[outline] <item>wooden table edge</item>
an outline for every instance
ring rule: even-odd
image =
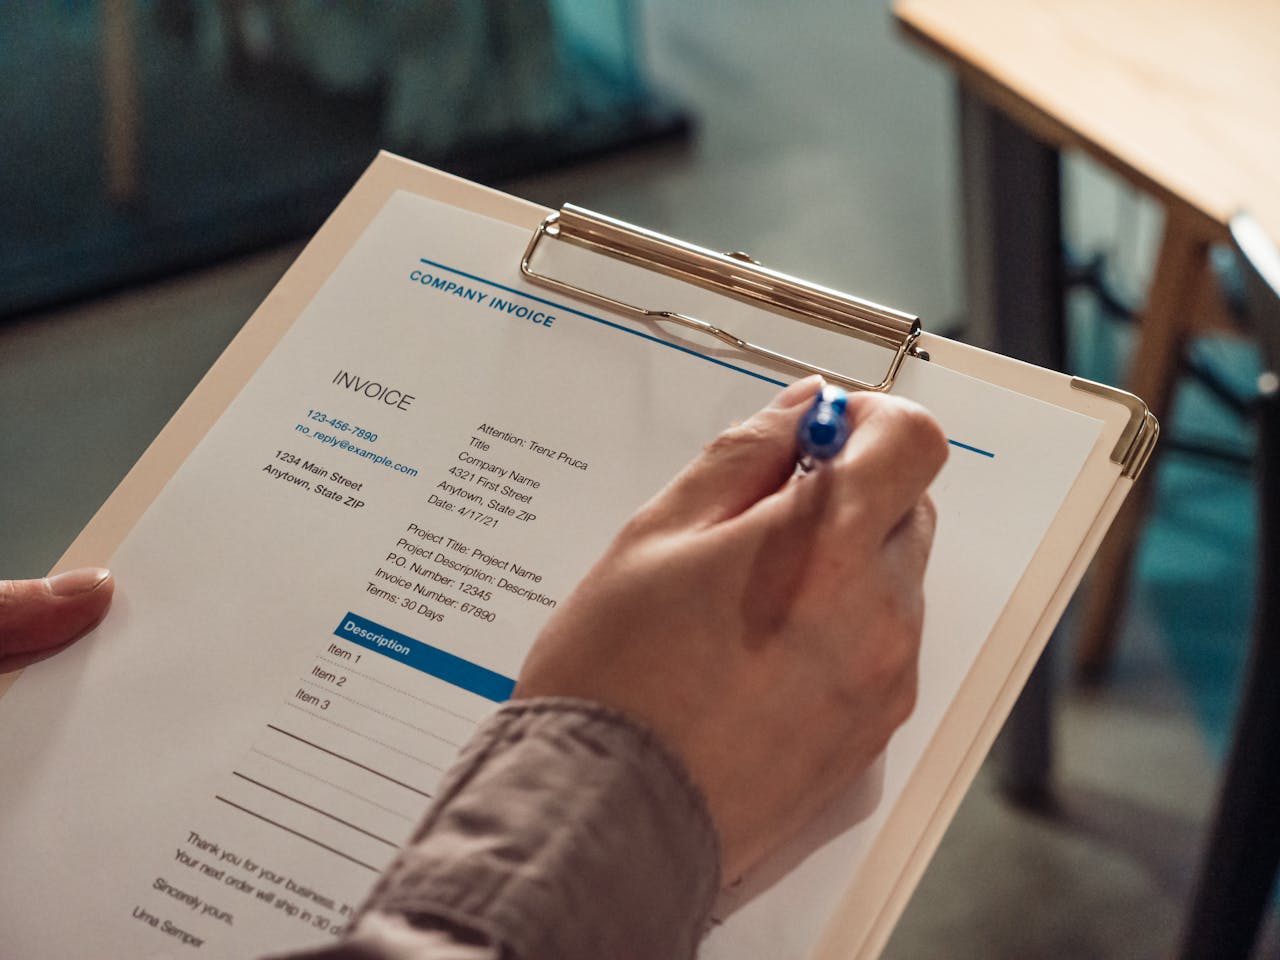
[[[1079,149],[1097,162],[1156,199],[1166,210],[1186,223],[1207,242],[1230,241],[1226,219],[1237,211],[1226,212],[1222,217],[1205,210],[1172,191],[1041,108],[996,75],[981,69],[931,34],[926,27],[910,19],[913,9],[910,3],[894,2],[891,9],[892,18],[903,37],[950,67],[961,83],[982,99],[1003,112],[1043,142],[1058,149],[1069,148]]]

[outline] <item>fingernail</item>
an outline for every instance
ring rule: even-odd
[[[98,587],[110,577],[110,571],[100,567],[87,567],[61,573],[47,579],[51,595],[62,597],[68,597],[90,592]]]

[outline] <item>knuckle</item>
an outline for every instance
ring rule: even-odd
[[[20,589],[20,582],[12,580],[0,580],[0,621],[5,620],[13,615],[23,602],[24,591]]]
[[[653,507],[645,506],[635,512],[623,525],[614,538],[614,545],[620,545],[630,543],[642,539],[658,526],[657,512]]]
[[[923,600],[918,591],[914,592],[910,591],[900,596],[895,606],[893,627],[908,659],[914,664],[917,658],[922,639],[923,625]]]
[[[664,513],[663,504],[665,491],[662,491],[636,509],[624,523],[614,538],[614,544],[623,544],[641,539],[662,526]]]
[[[730,426],[708,443],[704,449],[704,455],[711,458],[717,458],[736,455],[741,451],[752,447],[768,438],[767,432],[761,418],[752,419]]]
[[[913,555],[922,562],[926,561],[932,548],[937,526],[937,511],[933,502],[926,493],[912,509],[905,531],[905,535],[913,551]]]
[[[833,570],[837,570],[836,564],[857,568],[866,568],[868,564],[874,563],[880,544],[880,538],[877,534],[877,522],[881,516],[879,504],[869,496],[863,495],[842,498],[831,512],[827,529],[841,548],[825,561]]]
[[[909,600],[895,596],[886,602],[880,618],[881,629],[874,647],[875,652],[871,666],[871,671],[877,682],[887,688],[894,688],[907,676],[916,672],[922,629],[922,617],[917,605]]]
[[[901,682],[902,676],[911,669],[915,661],[913,644],[901,636],[895,636],[886,630],[866,666],[867,679],[876,689],[889,690],[896,688]]]
[[[871,682],[866,678],[847,672],[843,674],[833,674],[822,689],[826,699],[838,713],[844,715],[857,713],[868,698],[869,692],[875,689]]]
[[[29,602],[32,598],[31,581],[0,580],[0,653],[4,653],[16,638],[15,632],[20,630],[22,625],[30,616]]]
[[[932,497],[925,493],[917,505],[921,529],[931,541],[937,524],[937,509]]]
[[[895,728],[906,722],[913,713],[918,701],[918,669],[911,669],[896,693],[891,714]]]

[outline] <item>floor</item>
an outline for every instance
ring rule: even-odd
[[[645,7],[653,74],[698,114],[701,134],[690,147],[652,151],[507,185],[509,190],[550,205],[568,200],[720,249],[745,249],[766,264],[919,313],[932,330],[961,330],[964,317],[951,95],[946,76],[895,37],[883,4],[813,3],[797,9],[760,0],[728,4],[656,0]],[[1236,590],[1229,608],[1206,615],[1216,627],[1219,699],[1206,708],[1187,679],[1211,660],[1188,660],[1168,641],[1174,622],[1187,617],[1169,602],[1190,601],[1249,575],[1226,561],[1248,555],[1247,480],[1229,478],[1239,491],[1231,505],[1216,500],[1194,513],[1215,477],[1175,463],[1160,488],[1170,537],[1183,526],[1227,559],[1201,570],[1187,564],[1160,580],[1170,541],[1148,548],[1113,682],[1090,692],[1064,687],[1057,720],[1057,809],[1048,814],[1019,810],[1000,795],[994,760],[975,783],[888,946],[889,958],[1083,958],[1139,960],[1169,956],[1176,942],[1215,780],[1249,599]],[[7,482],[0,486],[0,570],[15,576],[40,575],[53,563],[296,254],[286,247],[105,299],[0,326],[0,447]],[[1097,330],[1086,307],[1073,330]]]

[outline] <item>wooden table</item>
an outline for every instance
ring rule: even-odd
[[[1164,235],[1126,387],[1143,398],[1158,418],[1167,423],[1178,361],[1187,338],[1207,311],[1192,308],[1209,300],[1208,243],[1226,239],[1230,216],[1248,210],[1274,240],[1280,241],[1280,5],[1273,0],[1228,0],[1213,4],[1195,0],[1077,0],[899,0],[893,10],[904,33],[954,68],[963,89],[962,123],[968,168],[997,168],[966,175],[971,218],[981,228],[992,207],[982,195],[1007,189],[1007,165],[997,153],[1023,155],[1035,149],[1017,141],[1029,136],[1039,148],[1078,148],[1161,202],[1166,214]],[[1085,599],[1077,666],[1086,674],[1104,669],[1124,599],[1132,550],[1149,494],[1150,483],[1140,484],[1098,556]],[[994,238],[969,242],[980,303],[982,288],[1002,283],[981,262],[993,252]],[[1014,315],[995,318],[997,328],[1045,321],[1045,311],[1008,304]],[[1011,332],[1010,341],[1061,336],[1059,332]],[[1029,237],[1015,227],[1014,245]]]
[[[1280,244],[1280,4],[1273,0],[1020,0],[896,0],[893,12],[903,33],[954,69],[959,81],[959,113],[970,315],[990,320],[998,349],[1040,364],[1060,367],[1064,361],[1059,149],[1077,148],[1157,200],[1165,210],[1164,232],[1126,383],[1167,424],[1179,361],[1188,337],[1200,329],[1215,294],[1207,257],[1209,244],[1227,240],[1231,215],[1247,209],[1274,243]],[[1084,592],[1076,668],[1087,677],[1104,671],[1126,595],[1131,560],[1155,472],[1151,462],[1099,552]],[[1015,792],[1043,792],[1049,760],[1049,665],[1041,664],[1010,724]],[[1200,944],[1211,944],[1214,957],[1245,956],[1240,912],[1230,906],[1235,892],[1213,892],[1202,885],[1183,955],[1199,956]]]
[[[992,225],[989,193],[1007,190],[1010,174],[1001,151],[1024,170],[1036,147],[1077,147],[1159,200],[1166,211],[1165,234],[1143,317],[1135,363],[1126,384],[1166,423],[1181,349],[1205,312],[1192,307],[1208,299],[1207,243],[1226,240],[1230,215],[1247,209],[1275,242],[1280,239],[1280,6],[1273,0],[1231,0],[1211,5],[1198,0],[1031,0],[1012,4],[999,0],[902,0],[892,9],[906,34],[954,67],[966,100],[961,113],[972,224],[1001,230],[1000,217]],[[1104,669],[1121,609],[1133,546],[1148,497],[1149,482],[1137,489],[1094,563],[1094,588],[1087,591],[1078,656],[1079,671],[1090,673]],[[1002,283],[991,257],[999,238],[974,238],[970,232],[970,270],[981,309],[983,289]],[[1042,320],[1046,311],[1006,305],[1017,315],[1002,317],[999,302],[991,309],[997,328]],[[1056,170],[1032,185],[1045,188],[1029,205],[1045,204],[1044,191],[1056,192]],[[1062,334],[1008,330],[1010,344]],[[1035,233],[1015,225],[1014,245]]]
[[[967,87],[1049,145],[1078,147],[1155,197],[1199,236],[1225,239],[1228,218],[1245,207],[1274,239],[1280,238],[1280,144],[1280,6],[1272,0],[1122,0],[1023,0],[898,0],[893,12],[907,35],[949,64]]]

